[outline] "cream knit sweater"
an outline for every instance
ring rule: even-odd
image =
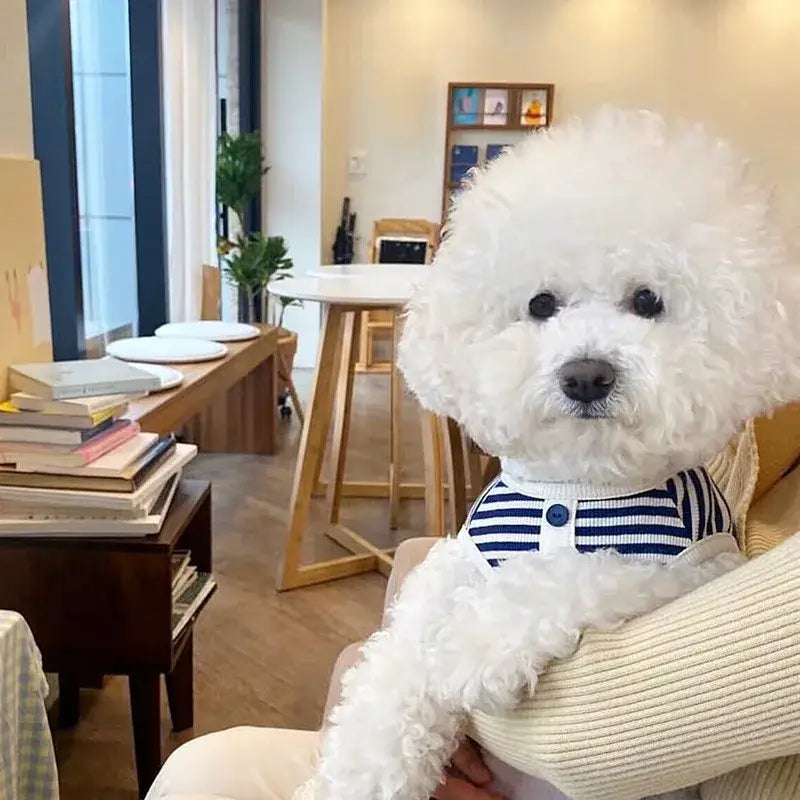
[[[800,800],[800,756],[790,755],[800,752],[800,536],[793,536],[800,513],[800,469],[788,476],[747,516],[759,468],[753,423],[708,468],[730,501],[742,535],[741,548],[753,560],[744,567],[663,608],[612,632],[587,631],[574,657],[555,664],[541,677],[534,698],[506,717],[474,716],[474,737],[499,758],[524,771],[545,776],[577,800],[621,800],[700,783],[703,800]]]
[[[577,652],[569,659],[555,664],[540,678],[534,698],[506,717],[473,716],[472,735],[500,759],[516,767],[546,777],[577,800],[629,800],[653,792],[702,782],[702,800],[800,800],[800,756],[790,755],[800,752],[800,536],[793,536],[800,513],[800,469],[796,469],[747,515],[759,463],[751,424],[739,439],[708,466],[731,503],[740,529],[746,532],[740,546],[753,560],[740,569],[647,616],[634,621],[613,632],[587,631]],[[424,558],[435,538],[405,541],[398,550],[386,594],[389,603],[408,572]]]
[[[534,698],[506,717],[473,716],[474,737],[500,759],[522,770],[547,778],[576,800],[627,800],[704,781],[703,800],[787,800],[800,797],[800,767],[795,759],[753,766],[715,780],[708,779],[755,762],[800,753],[800,537],[794,537],[780,547],[690,595],[610,633],[587,631],[576,655],[552,666],[540,679]]]

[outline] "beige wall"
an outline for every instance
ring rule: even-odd
[[[556,117],[590,111],[604,102],[650,108],[708,122],[715,131],[736,141],[748,153],[761,160],[785,200],[800,188],[800,0],[328,0],[323,172],[323,247],[331,242],[342,195],[351,194],[358,215],[362,246],[369,240],[371,220],[383,216],[419,216],[438,220],[440,210],[447,81],[540,81],[556,83]],[[352,150],[367,150],[368,175],[349,178],[346,159]]]
[[[0,0],[0,156],[33,158],[33,145],[26,9],[25,0]]]

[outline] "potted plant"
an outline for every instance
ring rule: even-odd
[[[239,319],[250,323],[272,321],[280,330],[278,344],[282,365],[290,375],[297,347],[297,334],[282,328],[285,309],[296,302],[282,299],[275,311],[267,290],[269,282],[290,276],[293,266],[285,240],[280,236],[265,236],[260,232],[246,230],[247,208],[260,189],[262,177],[268,170],[264,159],[259,131],[233,136],[224,132],[218,139],[216,177],[217,201],[233,213],[238,229],[233,236],[219,236],[218,250],[222,260],[222,270],[227,280],[238,289]]]

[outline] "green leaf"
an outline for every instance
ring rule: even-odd
[[[219,135],[217,147],[216,188],[218,202],[232,209],[237,216],[241,226],[247,205],[257,194],[260,188],[262,176],[269,170],[265,165],[259,131],[255,131],[235,136],[225,133]]]
[[[239,237],[235,247],[225,257],[223,271],[227,280],[231,283],[251,293],[258,289],[267,285],[271,280],[282,279],[290,276],[293,268],[293,262],[289,255],[284,238],[279,236],[266,237],[260,233],[253,233],[247,238]]]

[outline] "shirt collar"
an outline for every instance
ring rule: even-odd
[[[584,482],[549,482],[530,480],[530,471],[523,460],[505,459],[501,463],[500,479],[508,487],[522,494],[536,498],[565,501],[578,500],[595,500],[625,497],[663,487],[667,480],[633,483],[607,484],[592,484]]]

